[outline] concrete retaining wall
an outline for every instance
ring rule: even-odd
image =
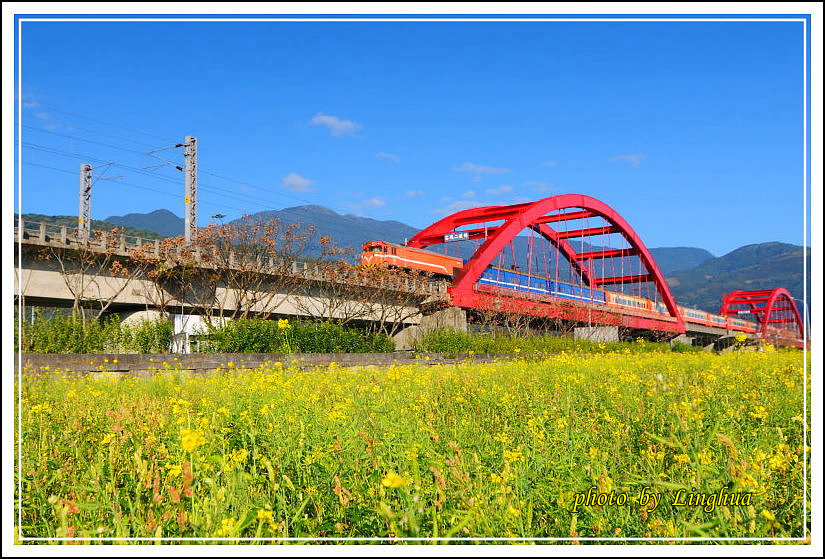
[[[228,367],[241,368],[257,368],[264,364],[279,362],[286,366],[294,366],[303,368],[326,367],[333,362],[343,367],[370,365],[383,366],[393,364],[442,364],[459,362],[469,358],[481,362],[514,359],[515,355],[492,355],[442,354],[438,353],[416,354],[409,352],[384,353],[280,354],[257,354],[253,353],[233,354],[30,354],[22,354],[23,372],[27,374],[54,371],[68,371],[81,374],[104,371],[137,374],[148,373],[166,368],[202,372]],[[19,370],[19,356],[15,354],[15,370]]]

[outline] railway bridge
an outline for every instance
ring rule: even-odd
[[[181,245],[170,252],[161,241],[102,234],[81,240],[79,229],[16,221],[15,236],[20,248],[17,254],[16,292],[21,305],[70,306],[79,299],[108,301],[110,310],[119,312],[158,311],[161,298],[185,314],[234,314],[245,303],[251,313],[339,318],[360,309],[361,320],[396,320],[399,331],[412,326],[447,325],[466,329],[468,320],[489,314],[556,320],[575,327],[578,336],[605,340],[618,339],[621,329],[625,336],[651,335],[709,345],[732,340],[737,335],[802,348],[805,327],[791,296],[783,288],[757,292],[736,291],[726,297],[718,314],[682,307],[675,300],[664,277],[640,236],[617,211],[597,199],[581,194],[563,194],[528,203],[473,208],[450,214],[424,229],[396,249],[440,254],[453,259],[455,272],[425,279],[374,285],[369,280],[326,274],[323,264],[294,261],[285,263],[266,257],[254,263],[254,271],[282,280],[261,283],[251,305],[213,274],[198,285],[189,285],[190,292],[206,291],[215,308],[199,299],[182,295],[172,284],[161,285],[146,276],[125,277],[107,270],[85,270],[89,276],[79,295],[58,259],[38,258],[44,249],[65,253],[88,252],[126,263],[144,257],[168,261],[171,269],[180,264]],[[393,257],[387,264],[415,269],[414,258]],[[207,269],[211,267],[197,253],[190,255],[193,268]]]
[[[735,292],[727,298],[718,314],[683,307],[677,304],[664,277],[640,236],[617,211],[600,200],[581,194],[563,194],[520,204],[471,208],[448,215],[421,231],[407,242],[407,246],[418,249],[441,247],[444,254],[454,253],[456,259],[450,285],[447,290],[451,305],[479,312],[502,311],[516,314],[563,319],[581,325],[583,331],[594,330],[600,335],[623,328],[637,333],[652,332],[708,343],[729,340],[737,335],[770,340],[779,345],[801,346],[805,337],[804,324],[790,294],[782,288],[761,292]]]

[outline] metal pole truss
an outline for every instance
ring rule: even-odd
[[[190,244],[197,232],[197,138],[192,136],[186,136],[184,145],[185,167],[185,189],[184,203],[185,205],[184,229],[185,244]]]
[[[90,209],[92,182],[92,168],[90,164],[82,163],[80,167],[79,200],[78,225],[78,238],[83,241],[88,241],[91,233],[91,213]]]

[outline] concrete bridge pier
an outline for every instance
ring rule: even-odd
[[[155,310],[142,310],[123,313],[119,313],[121,319],[121,323],[125,325],[135,325],[143,321],[153,321],[166,316],[161,311]]]
[[[459,307],[448,307],[427,315],[423,315],[419,325],[413,325],[406,328],[393,337],[396,346],[396,350],[407,350],[412,349],[417,341],[425,334],[430,331],[445,328],[450,328],[464,332],[468,331],[467,311]]]
[[[615,342],[619,341],[619,330],[618,326],[600,326],[598,327],[578,327],[574,328],[574,338],[596,342]]]
[[[680,343],[692,346],[695,338],[684,334],[681,334],[671,339],[669,343],[672,348],[676,343]]]

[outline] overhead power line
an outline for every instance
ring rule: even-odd
[[[93,144],[105,146],[110,148],[145,156],[145,152],[143,152],[132,149],[114,145],[109,143],[92,140],[68,134],[61,133],[29,125],[23,124],[21,127],[57,136]]]
[[[171,143],[172,141],[165,137],[156,134],[143,131],[133,128],[113,123],[103,120],[76,113],[63,110],[50,105],[45,105],[39,102],[37,108],[41,108],[79,118],[93,122],[139,134],[161,140],[167,143]]]
[[[24,128],[56,136],[101,146],[145,157],[157,157],[163,161],[162,165],[153,167],[179,166],[172,162],[157,156],[156,152],[182,146],[165,137],[95,118],[44,105],[39,105],[49,110],[161,140],[170,145],[163,148],[156,148],[146,152],[103,141],[94,140],[74,135],[29,125],[23,124]],[[250,206],[267,210],[286,211],[277,209],[285,202],[246,193],[240,193],[224,186],[199,182],[199,187],[215,197],[240,202],[248,207],[243,208],[223,203],[207,203],[211,206],[218,206],[235,210],[243,214],[250,211]],[[217,172],[200,168],[199,172],[233,184],[262,192],[268,195],[310,204],[315,202],[296,195],[273,191],[272,187],[266,187]],[[180,185],[180,180],[152,170],[152,166],[140,168],[115,161],[112,165],[153,179]],[[89,161],[112,162],[84,154],[26,142],[22,142],[23,147],[57,155],[81,157]],[[147,143],[71,123],[61,123],[79,130],[84,130],[118,140],[146,147],[154,147]],[[178,198],[177,194],[130,183],[118,181],[121,184]],[[323,226],[324,230],[344,234],[350,232],[337,227]],[[53,167],[32,163],[28,164],[70,174],[74,173]]]

